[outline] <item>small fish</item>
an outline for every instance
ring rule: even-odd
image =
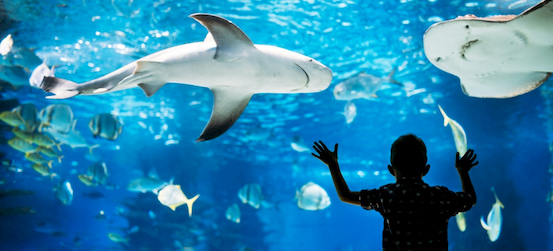
[[[127,246],[129,245],[128,243],[130,239],[128,238],[129,237],[125,238],[116,233],[108,233],[108,238],[112,241],[117,243],[121,243]]]
[[[96,184],[97,183],[93,182],[92,177],[88,176],[84,174],[80,174],[82,175],[78,175],[79,180],[84,184],[87,186],[95,186]]]
[[[21,152],[27,153],[31,152],[35,152],[37,148],[38,147],[34,145],[30,143],[29,143],[24,140],[17,137],[11,138],[13,139],[8,140],[8,145],[9,145],[16,150],[17,150]]]
[[[1,113],[0,114],[0,120],[13,127],[18,127],[23,125],[24,126],[25,125],[25,121],[24,120],[17,112],[9,111],[5,111]]]
[[[349,101],[357,99],[372,99],[377,97],[376,93],[381,87],[383,83],[393,83],[402,86],[404,85],[394,79],[393,79],[396,69],[395,69],[390,72],[388,76],[383,78],[378,77],[362,72],[336,85],[333,91],[334,96],[336,100],[342,100]]]
[[[12,133],[14,133],[16,137],[21,139],[29,143],[34,143],[32,142],[34,134],[35,133],[28,132],[18,127],[13,127],[12,129]]]
[[[450,119],[443,110],[439,104],[438,106],[440,111],[444,118],[444,127],[448,125],[449,124],[451,128],[453,135],[455,144],[457,151],[462,156],[466,153],[467,149],[467,140],[465,132],[461,125],[454,120]]]
[[[35,210],[30,207],[7,207],[9,208],[4,208],[0,209],[0,215],[14,215],[31,214],[35,214],[36,212]]]
[[[86,141],[86,139],[82,136],[80,132],[75,129],[76,124],[77,120],[74,121],[72,128],[66,133],[61,132],[56,130],[52,127],[46,127],[41,130],[48,134],[61,143],[65,144],[73,148],[79,148],[84,147],[88,148],[91,154],[94,148],[99,147],[99,145],[89,145]]]
[[[292,149],[293,149],[298,152],[306,152],[311,151],[307,146],[305,143],[305,142],[301,136],[297,135],[296,135],[292,137],[291,145]]]
[[[55,173],[51,173],[50,168],[41,164],[38,164],[36,163],[32,165],[32,168],[37,172],[43,176],[50,176],[50,178],[52,178],[57,175]]]
[[[346,123],[349,124],[354,120],[357,115],[357,109],[355,105],[352,101],[348,101],[345,106],[343,114],[346,120]]]
[[[193,204],[199,196],[199,194],[190,199],[188,199],[182,191],[180,185],[169,184],[161,190],[160,190],[158,195],[158,199],[160,203],[171,208],[174,212],[179,205],[187,204],[188,208],[189,216],[193,215],[192,214],[192,208]]]
[[[238,192],[238,196],[243,203],[246,204],[246,203],[250,205],[256,209],[259,209],[261,205],[262,199],[263,201],[263,196],[260,185],[255,183],[251,183],[253,184],[247,184],[242,187]]]
[[[502,222],[502,218],[501,209],[505,207],[498,198],[496,192],[492,186],[492,191],[494,194],[496,201],[492,207],[485,222],[483,215],[480,220],[482,227],[486,230],[488,235],[491,242],[495,242],[498,239],[501,232]]]
[[[109,176],[108,173],[106,164],[103,162],[95,162],[94,164],[90,165],[87,171],[87,174],[95,184],[97,184],[101,185],[106,184],[108,176]]]
[[[14,42],[11,34],[8,34],[0,43],[0,55],[5,56],[9,54],[13,47],[13,44]]]
[[[457,225],[460,231],[462,232],[466,231],[466,221],[465,214],[462,212],[460,212],[456,215],[455,216]]]
[[[32,87],[39,88],[40,90],[40,85],[42,81],[45,76],[50,77],[54,77],[54,67],[50,68],[49,69],[48,65],[44,62],[41,64],[33,70],[29,79],[29,82]]]
[[[73,190],[69,181],[65,180],[61,180],[55,188],[55,195],[58,200],[59,201],[64,205],[69,205],[72,203],[73,195]]]
[[[296,199],[298,200],[297,204],[299,208],[311,211],[322,210],[326,208],[331,205],[330,199],[327,193],[323,188],[313,182],[309,182],[303,186],[300,191],[296,191]]]
[[[50,147],[40,146],[36,148],[36,151],[41,153],[46,156],[51,158],[55,158],[57,159],[59,163],[61,163],[61,159],[65,156],[61,155],[60,155],[52,148]]]
[[[127,187],[127,190],[134,192],[140,192],[142,193],[151,192],[157,195],[160,190],[169,184],[169,183],[159,179],[152,177],[146,176],[148,177],[144,177],[132,180]]]
[[[29,132],[33,132],[40,124],[40,120],[38,118],[38,110],[34,104],[30,103],[25,103],[13,109],[12,111],[18,113],[24,121],[25,123],[25,131]]]
[[[60,144],[56,143],[53,139],[46,135],[39,133],[34,133],[32,139],[31,138],[32,143],[39,145],[38,146],[49,147],[56,146],[61,152]]]
[[[231,221],[236,223],[240,223],[240,221],[241,213],[238,205],[236,204],[232,204],[234,205],[229,206],[226,211],[225,214],[226,218]]]
[[[28,152],[26,153],[25,154],[25,158],[33,163],[42,165],[43,164],[47,164],[49,168],[53,168],[52,167],[53,160],[48,160],[44,159],[44,157],[37,152]]]
[[[122,129],[122,125],[118,119],[114,115],[107,113],[102,113],[104,114],[99,114],[90,120],[88,126],[95,137],[99,136],[109,140],[116,140],[121,133]]]
[[[72,111],[71,107],[65,104],[53,104],[48,106],[40,111],[39,116],[42,122],[38,130],[41,131],[45,128],[51,128],[58,132],[65,133],[69,133],[71,129],[74,129],[75,124],[73,111]]]

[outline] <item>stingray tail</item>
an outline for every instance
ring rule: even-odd
[[[78,89],[78,84],[64,79],[53,77],[44,77],[42,82],[40,88],[46,92],[50,92],[56,95],[50,96],[45,97],[51,99],[64,99],[72,97],[77,95],[80,93]]]

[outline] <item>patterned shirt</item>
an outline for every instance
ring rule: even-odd
[[[361,205],[364,209],[377,211],[384,217],[383,244],[383,250],[387,251],[396,250],[448,250],[447,231],[448,221],[450,217],[470,209],[476,201],[472,196],[463,192],[454,193],[445,187],[439,186],[431,187],[419,179],[407,178],[409,179],[401,179],[395,183],[385,185],[377,189],[360,191],[360,199]]]

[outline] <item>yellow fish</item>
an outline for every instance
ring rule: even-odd
[[[466,229],[466,221],[465,214],[462,212],[460,212],[456,215],[455,216],[457,225],[461,232],[464,232]]]
[[[49,168],[41,164],[33,164],[32,167],[33,169],[43,176],[50,176],[50,178],[52,178],[57,175],[55,173],[51,173]]]
[[[25,121],[24,120],[18,113],[10,111],[5,111],[1,113],[0,114],[0,120],[13,127],[18,127],[22,125],[25,125]]]
[[[8,141],[8,143],[9,145],[16,150],[26,153],[33,152],[37,151],[36,150],[37,146],[32,145],[31,143],[27,142],[20,138],[16,137],[13,138]]]
[[[158,195],[158,199],[160,203],[170,208],[174,211],[179,205],[187,204],[188,208],[189,216],[193,215],[192,214],[192,206],[199,196],[199,194],[190,199],[187,198],[182,191],[180,185],[169,184],[159,191]]]
[[[93,181],[92,179],[93,178],[86,175],[82,174],[80,175],[78,175],[79,180],[87,186],[92,186],[96,185]]]
[[[52,164],[53,160],[48,160],[50,161],[45,160],[39,153],[35,152],[28,152],[26,153],[25,154],[25,158],[34,163],[38,164],[42,164],[46,163],[48,166],[48,167],[52,168]]]
[[[449,124],[451,128],[453,135],[455,144],[457,151],[462,156],[466,153],[467,149],[467,140],[465,132],[461,125],[454,120],[450,119],[446,114],[442,108],[438,104],[440,111],[444,118],[444,127],[448,125]]]
[[[40,146],[36,148],[36,151],[41,153],[51,158],[57,158],[59,163],[61,163],[61,159],[65,156],[61,155],[59,155],[53,148],[44,146]]]
[[[127,246],[130,239],[128,238],[124,238],[118,234],[116,233],[108,233],[108,238],[112,241],[118,243],[122,243]]]
[[[501,209],[505,207],[498,198],[496,192],[492,186],[492,191],[494,194],[496,201],[492,207],[485,221],[483,215],[480,220],[482,227],[486,230],[488,235],[491,242],[495,242],[498,239],[501,232],[502,224],[502,218]]]
[[[53,139],[46,135],[38,133],[34,134],[33,133],[32,142],[40,146],[50,147],[52,146],[56,146],[61,152],[60,144],[61,146],[61,143],[57,144]]]
[[[14,127],[12,130],[12,131],[16,136],[17,137],[29,143],[32,143],[33,133],[29,132],[27,132],[23,130],[18,127]]]

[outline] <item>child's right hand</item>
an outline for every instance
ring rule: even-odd
[[[456,161],[455,166],[459,173],[460,172],[467,172],[473,167],[478,164],[478,161],[474,162],[475,161],[477,156],[472,149],[468,149],[468,151],[466,152],[462,158],[459,158],[460,155],[458,151],[456,154]]]
[[[338,144],[336,144],[333,152],[329,150],[325,144],[321,141],[317,142],[314,142],[313,149],[314,147],[315,151],[320,155],[316,155],[315,153],[312,153],[313,156],[319,159],[323,162],[329,166],[338,164]]]

